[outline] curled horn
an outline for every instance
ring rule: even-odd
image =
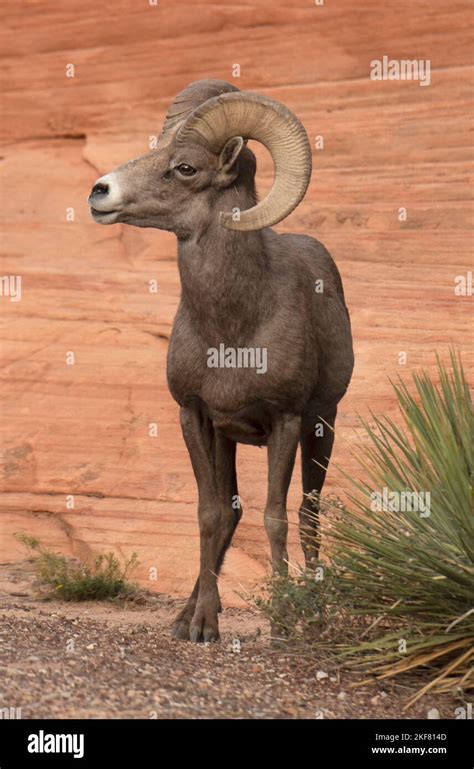
[[[234,220],[232,212],[221,212],[221,223],[228,229],[246,231],[262,229],[276,224],[290,214],[303,199],[311,177],[312,161],[310,145],[305,129],[293,113],[279,102],[257,94],[237,91],[224,93],[209,99],[196,108],[185,120],[175,135],[177,144],[192,141],[201,145],[218,154],[229,138],[236,136],[259,141],[270,151],[275,167],[274,183],[267,196],[256,205],[240,213],[240,220]]]
[[[178,126],[183,124],[184,122],[195,109],[208,100],[221,94],[233,92],[238,92],[237,88],[223,80],[211,79],[204,79],[192,83],[182,90],[175,98],[168,110],[160,137],[160,141],[167,141],[173,134]]]

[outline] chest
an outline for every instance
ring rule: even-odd
[[[233,344],[216,340],[208,341],[190,329],[188,324],[185,328],[178,322],[174,327],[169,346],[167,370],[170,391],[177,402],[183,404],[194,398],[198,398],[206,404],[209,410],[226,413],[239,411],[261,401],[276,407],[284,408],[287,402],[303,399],[308,379],[300,375],[305,365],[306,351],[297,338],[291,341],[258,333],[245,343]]]

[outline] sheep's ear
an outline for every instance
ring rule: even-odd
[[[233,182],[237,176],[237,172],[235,165],[245,143],[243,137],[237,136],[228,140],[221,151],[219,158],[216,180],[219,186],[226,186]]]

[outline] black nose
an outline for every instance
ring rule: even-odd
[[[104,195],[108,194],[109,190],[109,186],[106,184],[100,183],[96,183],[92,189],[92,195]]]

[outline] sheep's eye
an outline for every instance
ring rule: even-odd
[[[196,169],[187,164],[181,164],[176,167],[176,168],[179,172],[181,174],[188,177],[192,176],[196,174]]]

